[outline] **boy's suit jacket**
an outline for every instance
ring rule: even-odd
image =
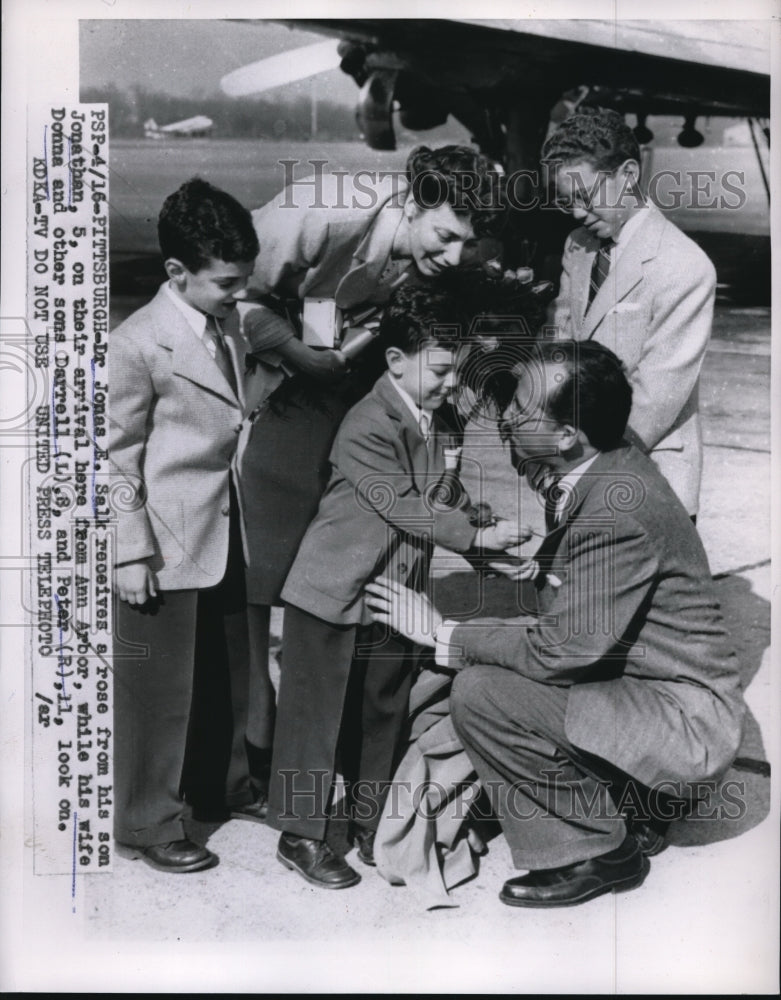
[[[437,482],[444,468],[441,440],[436,432],[436,417],[428,446],[413,416],[385,373],[368,395],[351,409],[342,423],[331,452],[332,475],[317,512],[305,535],[282,592],[283,600],[333,624],[359,624],[362,618],[363,590],[366,583],[381,572],[420,588],[428,574],[428,562],[434,543],[465,553],[471,546],[476,532],[463,509],[449,510],[431,502],[426,490]]]
[[[253,406],[251,377],[239,378],[241,399],[237,399],[228,382],[163,286],[150,303],[136,312],[111,333],[109,352],[110,390],[110,454],[113,483],[111,508],[117,513],[117,563],[148,559],[162,590],[194,589],[213,586],[221,581],[226,565],[229,536],[229,480],[245,411]],[[221,324],[237,372],[244,373],[245,355],[249,347],[240,332],[236,313]]]
[[[369,302],[378,302],[379,279],[389,257],[396,232],[404,217],[403,208],[408,189],[407,180],[397,174],[381,179],[367,171],[366,176],[349,177],[324,174],[292,184],[251,216],[261,245],[249,287],[256,293],[295,297],[302,300],[306,297],[332,298],[342,310]]]
[[[651,455],[690,514],[697,513],[702,463],[702,439],[698,411],[698,379],[711,331],[716,280],[714,266],[698,246],[664,217],[657,207],[650,205],[645,219],[622,250],[590,306],[586,308],[592,264],[600,242],[582,226],[568,236],[565,246],[560,291],[553,308],[558,337],[580,340],[593,339],[612,349],[624,363],[633,389],[633,403],[628,430]]]
[[[576,485],[560,524],[544,540],[536,557],[543,571],[537,579],[537,624],[485,619],[458,625],[451,634],[450,650],[461,648],[461,666],[474,663],[502,665],[540,682],[570,687],[565,733],[573,744],[610,762],[649,786],[660,781],[710,780],[725,772],[740,744],[744,708],[737,661],[731,649],[699,536],[671,489],[650,460],[632,445],[624,445],[614,451],[600,454]]]

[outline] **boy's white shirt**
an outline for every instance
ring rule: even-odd
[[[286,368],[277,352],[273,349],[263,350],[263,360],[267,365],[251,379],[245,379],[241,363],[243,359],[236,357],[237,345],[249,353],[253,348],[243,329],[243,317],[247,311],[257,308],[257,303],[248,303],[238,302],[237,307],[239,323],[237,333],[240,343],[236,344],[231,336],[225,336],[225,342],[233,362],[245,418],[267,400],[284,379],[284,374],[293,374],[295,370]],[[193,307],[174,291],[169,282],[164,286],[168,295],[187,321],[194,333],[204,345],[213,360],[216,355],[216,346],[212,338],[206,335],[207,316]],[[243,435],[240,452],[246,444],[246,435]],[[216,325],[224,333],[219,320],[215,320]]]
[[[428,440],[432,422],[432,413],[422,410],[414,401],[407,391],[403,389],[396,379],[389,373],[389,380],[396,390],[414,418],[416,425],[419,429],[424,439]]]
[[[198,339],[203,343],[213,360],[216,355],[216,347],[211,338],[205,336],[207,318],[205,314],[196,309],[188,303],[172,289],[170,282],[166,282],[164,286],[167,294],[182,314]]]

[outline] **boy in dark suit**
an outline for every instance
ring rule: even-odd
[[[477,530],[470,521],[464,502],[450,507],[431,495],[445,469],[441,432],[434,413],[454,387],[462,342],[458,320],[447,295],[423,287],[403,286],[395,292],[379,327],[388,369],[369,394],[345,416],[331,452],[332,475],[317,514],[306,533],[281,595],[286,603],[281,676],[269,803],[269,823],[282,831],[277,858],[312,884],[331,889],[355,885],[361,877],[325,841],[338,745],[341,741],[344,764],[353,759],[352,816],[361,859],[373,865],[373,840],[388,782],[392,777],[408,708],[408,695],[416,661],[414,646],[371,624],[363,609],[363,586],[380,571],[417,589],[425,587],[434,543],[464,553],[474,546],[499,550],[519,545],[529,534],[507,520]]]
[[[115,830],[119,854],[144,860],[156,869],[176,873],[197,871],[217,865],[218,857],[186,837],[183,824],[188,805],[208,811],[209,817],[261,819],[251,789],[244,742],[248,649],[240,517],[232,472],[244,414],[252,407],[250,375],[245,378],[244,359],[249,347],[239,328],[235,305],[242,296],[259,247],[249,214],[232,196],[196,178],[168,197],[160,213],[158,231],[168,279],[151,303],[136,312],[112,333],[109,357],[111,392],[111,455],[117,525],[115,591],[118,597],[114,656]]]

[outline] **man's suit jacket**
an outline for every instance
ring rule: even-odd
[[[340,308],[347,309],[367,302],[378,303],[388,298],[379,285],[380,276],[388,260],[396,231],[404,217],[403,208],[408,189],[407,181],[399,174],[382,179],[367,171],[364,176],[349,177],[324,174],[292,184],[251,216],[261,245],[249,287],[251,292],[303,299],[307,297],[332,298]]]
[[[624,445],[614,451],[600,454],[576,484],[562,521],[543,542],[536,557],[542,568],[536,587],[538,621],[533,625],[491,619],[467,622],[453,629],[450,649],[462,647],[461,666],[474,663],[502,665],[540,682],[570,687],[565,733],[573,744],[610,762],[643,782],[709,780],[724,773],[739,747],[744,709],[737,660],[731,649],[699,536],[671,489],[650,460],[632,445]]]
[[[204,588],[219,583],[225,571],[229,538],[229,481],[245,410],[253,406],[252,378],[245,376],[237,398],[214,360],[169,296],[164,286],[152,301],[132,315],[111,333],[109,352],[110,390],[110,454],[113,483],[112,506],[117,516],[117,564],[147,559],[163,590]],[[244,372],[244,358],[249,347],[239,330],[236,313],[221,325],[238,372]]]
[[[356,624],[362,622],[363,586],[380,573],[397,577],[403,583],[420,587],[428,573],[428,562],[434,543],[465,553],[472,545],[476,532],[463,509],[447,509],[431,500],[429,491],[444,471],[442,444],[434,420],[432,437],[427,446],[411,413],[385,373],[369,394],[351,409],[341,424],[331,452],[332,475],[317,512],[305,535],[282,592],[283,600],[334,624]]]
[[[553,317],[558,337],[598,341],[611,349],[624,362],[633,390],[633,404],[629,422],[630,435],[650,454],[690,514],[697,513],[702,465],[702,439],[698,411],[698,379],[711,331],[716,280],[715,271],[706,254],[651,204],[647,216],[628,241],[588,309],[586,309],[592,264],[600,242],[582,226],[569,235],[565,245],[560,291],[555,303]]]

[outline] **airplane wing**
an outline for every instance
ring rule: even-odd
[[[605,49],[681,60],[691,63],[756,72],[765,64],[765,72],[769,72],[769,54],[766,23],[756,21],[660,21],[575,19],[571,20],[517,20],[509,21],[472,19],[465,22],[497,30],[589,45]]]
[[[637,114],[639,135],[651,136],[644,124],[647,115],[681,115],[686,122],[678,142],[692,148],[703,140],[694,125],[698,116],[770,118],[770,21],[698,21],[422,19],[344,20],[296,20],[281,23],[339,38],[336,59],[359,86],[357,117],[368,146],[377,149],[395,149],[393,111],[399,111],[402,126],[419,131],[444,123],[450,114],[467,127],[484,153],[515,168],[531,167],[550,121],[549,113],[570,93],[586,94],[585,102]],[[309,76],[318,58],[334,59],[333,52],[319,44],[256,63],[223,79],[223,88],[230,93],[246,93]]]
[[[364,72],[382,69],[406,73],[431,86],[456,92],[477,90],[518,99],[537,85],[560,93],[585,84],[623,110],[634,111],[638,105],[648,114],[680,113],[769,117],[770,28],[768,22],[724,21],[512,20],[332,20],[287,21],[283,23],[342,38],[347,56],[348,43],[353,42],[352,65],[361,62],[354,49],[362,46]]]

